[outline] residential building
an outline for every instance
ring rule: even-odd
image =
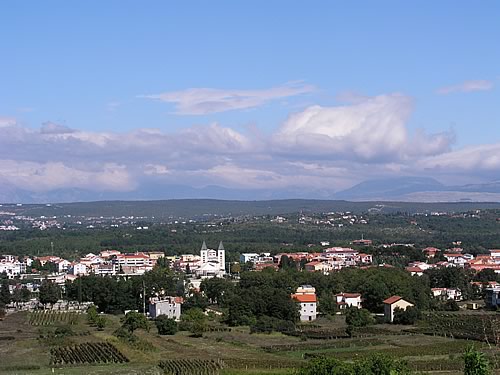
[[[317,316],[317,299],[315,291],[315,288],[309,285],[301,285],[297,290],[295,294],[292,294],[292,298],[300,304],[300,321],[312,321],[316,320]]]
[[[178,321],[180,320],[181,313],[182,297],[170,297],[156,298],[151,298],[149,302],[149,317],[154,319],[161,315],[165,315],[169,318]]]
[[[409,307],[413,307],[414,305],[400,297],[401,296],[392,296],[383,301],[384,305],[384,317],[387,322],[393,322],[394,318],[394,313],[397,308],[404,310],[405,310]]]
[[[500,306],[500,287],[495,287],[497,288],[486,288],[486,306],[490,308],[496,308]]]
[[[361,294],[357,293],[338,293],[340,294],[336,294],[336,303],[339,310],[343,310],[351,307],[361,309],[362,307],[362,303]]]
[[[461,301],[462,299],[462,293],[460,289],[452,288],[432,288],[431,291],[433,295],[434,298],[436,298],[444,300],[448,300]]]

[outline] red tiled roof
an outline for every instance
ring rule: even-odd
[[[342,296],[346,298],[356,298],[361,296],[361,294],[357,293],[338,293],[340,294],[336,294],[336,296]]]
[[[292,298],[299,302],[304,303],[312,303],[317,301],[316,296],[315,294],[292,294]]]
[[[402,297],[398,296],[392,296],[383,301],[384,304],[392,304],[402,299]]]
[[[321,262],[317,261],[313,261],[308,263],[307,262],[306,266],[315,266],[321,264]]]
[[[417,267],[406,267],[405,270],[409,272],[423,272],[423,270],[421,268]]]

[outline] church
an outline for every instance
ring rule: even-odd
[[[196,276],[201,277],[223,277],[225,274],[225,250],[222,241],[220,242],[217,250],[207,248],[205,241],[204,241],[201,248],[200,252],[201,258],[200,266],[195,272]]]

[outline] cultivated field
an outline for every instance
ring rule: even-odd
[[[309,358],[320,355],[332,356],[339,359],[350,360],[363,357],[375,352],[381,352],[407,360],[413,369],[429,373],[438,372],[461,373],[461,354],[470,341],[420,334],[413,334],[396,326],[377,326],[369,330],[357,332],[358,337],[333,339],[307,339],[279,334],[250,334],[247,328],[238,328],[223,332],[206,332],[201,339],[192,337],[186,332],[180,332],[173,336],[158,336],[153,325],[150,332],[139,330],[135,333],[140,339],[132,345],[115,337],[112,333],[120,326],[119,317],[107,316],[108,324],[102,332],[88,326],[84,314],[77,319],[57,319],[44,316],[44,326],[32,326],[35,316],[24,313],[15,313],[0,322],[0,374],[104,374],[159,374],[168,373],[197,374],[289,374]],[[344,323],[341,317],[336,317],[334,321],[320,321],[317,329],[337,331]],[[475,343],[491,358],[500,358],[500,348],[484,343]]]

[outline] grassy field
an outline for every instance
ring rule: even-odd
[[[113,335],[114,330],[120,326],[119,317],[107,316],[108,324],[102,332],[86,324],[85,315],[81,315],[74,325],[69,325],[73,335],[62,337],[54,337],[49,334],[66,323],[53,322],[51,325],[42,327],[29,324],[29,317],[27,313],[16,313],[7,316],[4,321],[0,321],[0,374],[93,374],[97,375],[104,374],[159,374],[163,372],[157,366],[160,360],[179,359],[191,359],[222,360],[226,366],[220,373],[226,375],[261,374],[276,375],[291,374],[294,368],[301,366],[308,358],[318,355],[324,355],[350,361],[357,358],[361,358],[375,352],[383,352],[396,357],[406,359],[411,367],[418,371],[459,373],[461,368],[461,353],[470,342],[434,336],[415,335],[401,332],[392,325],[387,333],[374,336],[332,340],[304,340],[279,334],[250,334],[247,328],[238,328],[228,332],[214,332],[206,333],[200,338],[191,337],[187,332],[180,332],[173,336],[158,336],[154,327],[148,332],[140,330],[135,332],[140,340],[134,345],[121,341]],[[50,347],[71,346],[87,342],[110,342],[131,361],[123,364],[114,363],[104,364],[74,365],[51,367]],[[500,355],[500,349],[476,342],[477,346],[491,357]],[[343,324],[341,317],[333,321],[319,322],[326,326],[337,327]]]

